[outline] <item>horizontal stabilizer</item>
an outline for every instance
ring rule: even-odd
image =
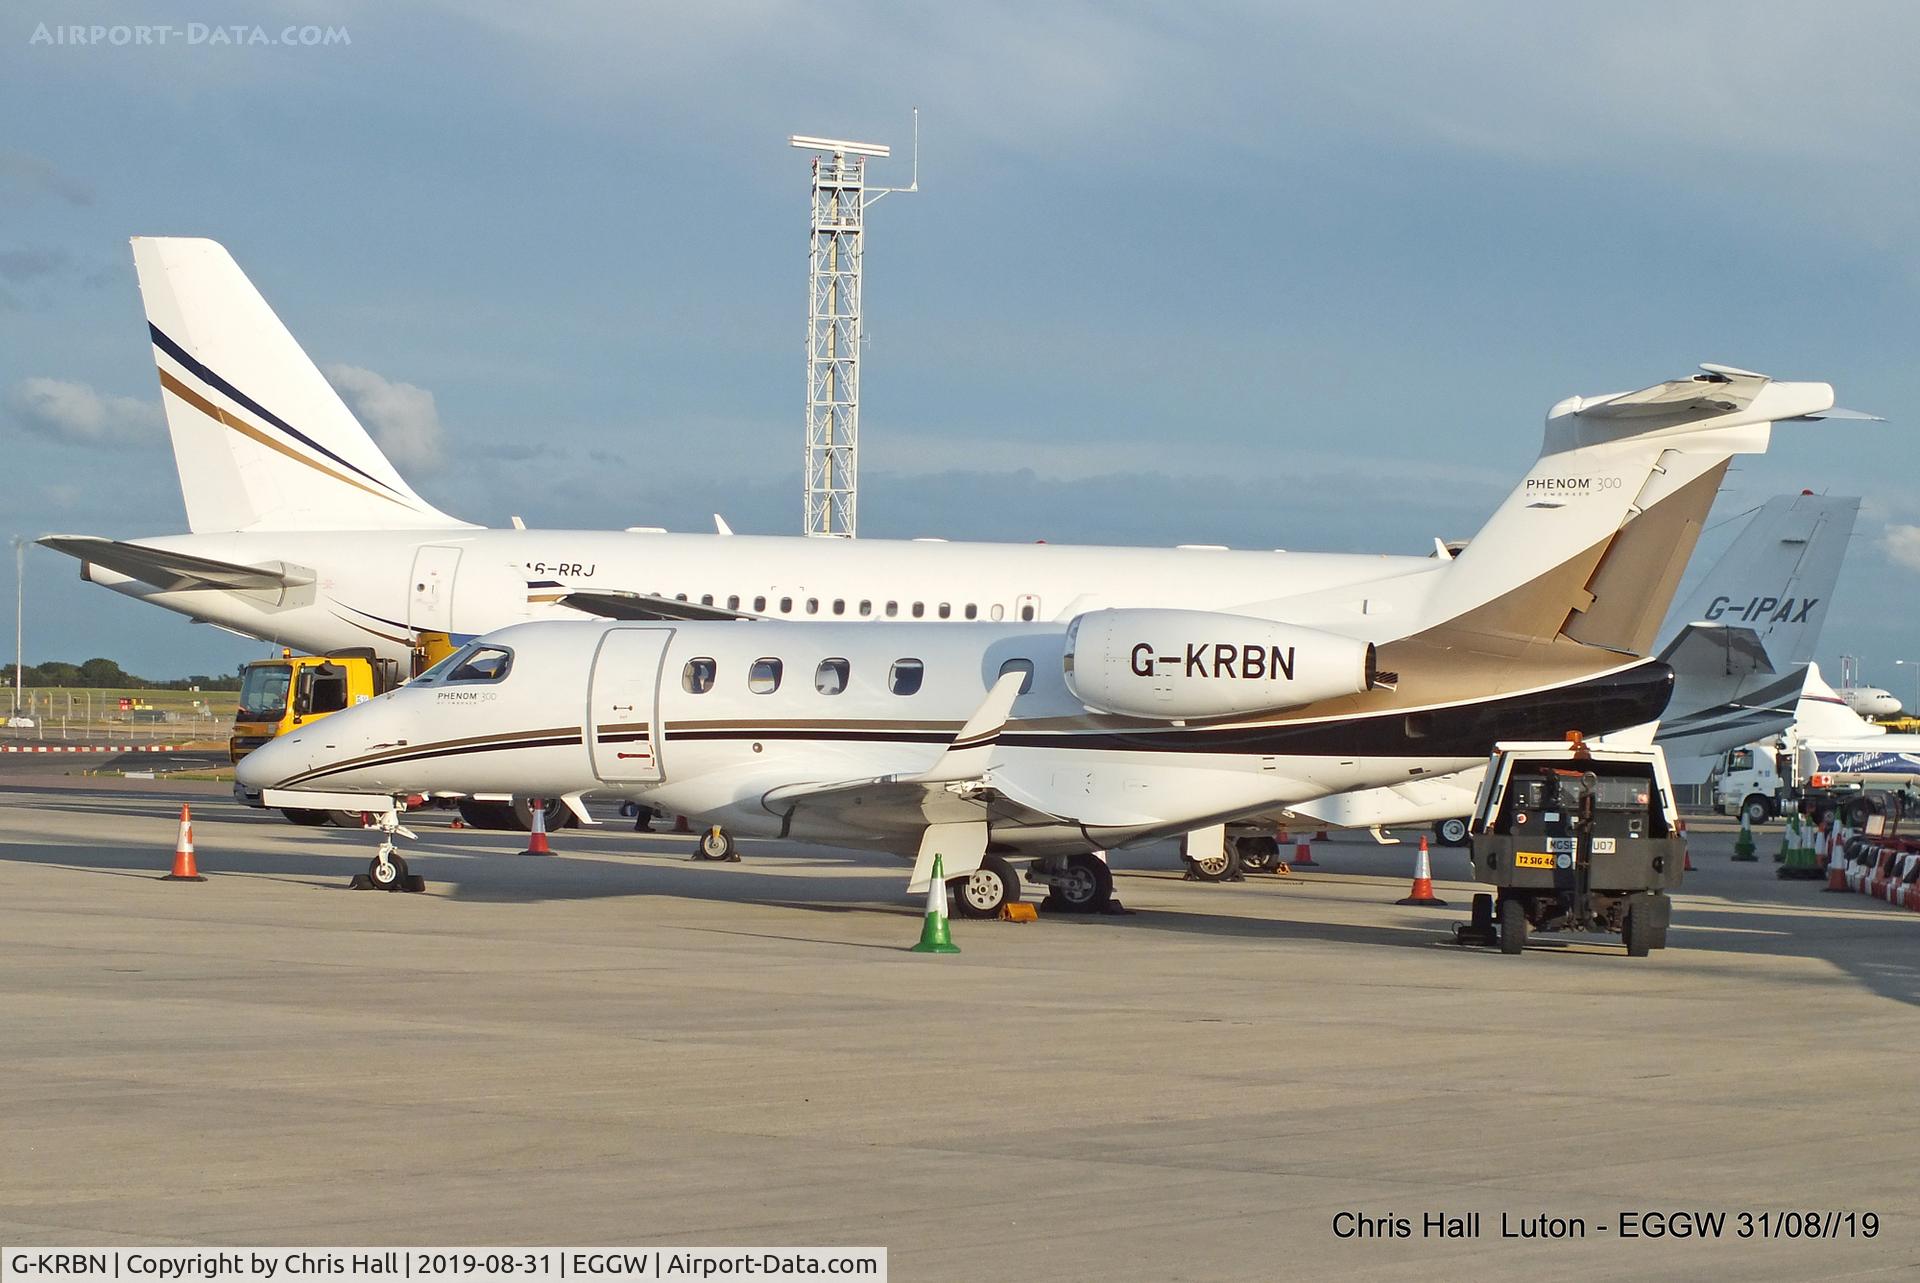
[[[237,564],[98,537],[70,535],[49,535],[36,540],[39,544],[74,557],[89,565],[99,566],[167,591],[213,590],[225,591],[274,590],[311,585],[316,581],[312,571],[277,562],[254,565]]]
[[[1750,627],[1722,625],[1706,621],[1687,624],[1660,653],[1659,658],[1674,668],[1677,676],[1738,677],[1775,674],[1776,669],[1758,632]]]
[[[628,622],[649,621],[711,621],[744,620],[760,618],[752,613],[646,594],[617,591],[565,592],[556,599],[559,604],[598,617]]]

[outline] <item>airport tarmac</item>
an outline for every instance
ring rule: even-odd
[[[226,801],[224,786],[76,778],[10,770],[0,790],[0,1243],[886,1245],[893,1279],[1693,1276],[1791,1279],[1905,1273],[1920,1263],[1920,915],[1774,878],[1774,864],[1730,865],[1727,824],[1700,823],[1668,950],[1636,961],[1603,937],[1546,938],[1517,959],[1448,943],[1472,890],[1460,852],[1435,851],[1441,910],[1399,907],[1414,856],[1355,835],[1313,848],[1322,869],[1219,886],[1182,881],[1168,848],[1115,855],[1123,917],[953,924],[959,957],[912,955],[921,910],[902,895],[904,865],[877,856],[742,843],[743,864],[690,863],[691,839],[607,830],[555,834],[556,858],[520,858],[516,835],[449,830],[445,814],[424,815],[406,852],[428,895],[345,891],[370,854],[372,834],[298,828]],[[1876,1212],[1878,1236],[1815,1241],[1739,1237],[1739,1213]],[[1623,1238],[1625,1212],[1726,1211],[1718,1239]],[[203,884],[164,883],[181,799],[192,801]],[[1341,1238],[1342,1213],[1408,1219],[1409,1237]],[[1584,1221],[1584,1239],[1502,1238],[1542,1214]],[[1478,1211],[1477,1238],[1422,1237],[1422,1217]]]

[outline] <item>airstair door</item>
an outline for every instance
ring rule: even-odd
[[[613,628],[604,635],[595,658],[590,687],[587,733],[596,775],[607,783],[654,782],[663,778],[660,729],[657,714],[660,673],[665,651],[674,629],[666,627]]]

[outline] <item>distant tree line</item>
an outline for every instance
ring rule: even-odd
[[[21,675],[25,687],[55,687],[81,689],[119,688],[153,690],[239,690],[238,674],[199,675],[163,680],[143,678],[123,671],[117,662],[106,658],[96,657],[79,664],[55,661],[25,666]],[[0,687],[12,688],[14,667],[8,664]]]

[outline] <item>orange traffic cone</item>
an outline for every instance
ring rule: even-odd
[[[1446,902],[1434,896],[1427,838],[1421,835],[1416,867],[1410,896],[1395,902],[1400,905],[1432,907],[1445,907]]]
[[[691,830],[688,817],[684,815],[676,815],[673,831],[676,834],[690,834]]]
[[[1294,857],[1290,863],[1292,868],[1309,867],[1320,867],[1312,857],[1311,850],[1308,842],[1303,839],[1295,843]]]
[[[520,854],[532,856],[544,856],[552,854],[549,844],[545,819],[545,802],[541,799],[533,799],[531,803],[532,814],[529,846]]]
[[[1824,889],[1829,892],[1846,892],[1850,889],[1847,881],[1848,861],[1840,858],[1831,859],[1828,866],[1828,883]]]
[[[192,824],[188,805],[182,804],[176,846],[171,873],[164,876],[162,880],[201,882],[207,880],[198,874],[192,832]]]
[[[1329,832],[1323,829],[1316,832],[1313,841],[1317,843],[1329,841]]]

